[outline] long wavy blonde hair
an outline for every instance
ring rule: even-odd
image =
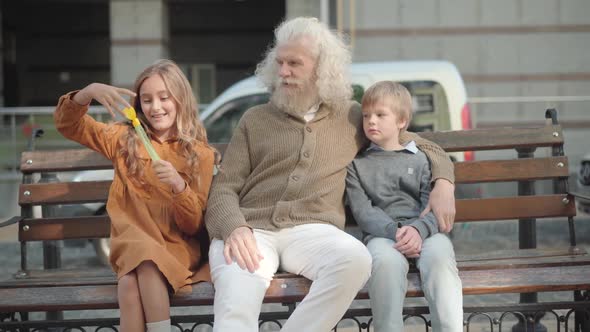
[[[296,40],[301,37],[309,37],[313,44],[311,51],[316,58],[316,84],[321,102],[339,110],[352,98],[352,90],[349,69],[351,61],[351,54],[349,48],[342,37],[330,29],[316,18],[312,17],[300,17],[282,22],[274,31],[275,40],[266,53],[265,58],[257,65],[256,76],[272,93],[275,89],[278,77],[278,66],[276,62],[277,48],[285,43]]]
[[[188,80],[176,63],[166,59],[161,59],[144,69],[138,76],[134,85],[134,91],[137,95],[131,101],[145,130],[149,135],[153,131],[142,110],[139,96],[141,87],[145,80],[150,77],[156,75],[160,76],[174,101],[177,109],[176,122],[176,135],[181,147],[181,153],[187,159],[190,169],[194,170],[198,169],[199,157],[195,151],[195,145],[201,143],[218,153],[208,143],[206,131],[199,118],[198,105]],[[131,178],[139,179],[140,184],[145,184],[142,177],[144,166],[139,164],[138,151],[141,143],[133,127],[129,126],[127,133],[122,136],[122,153]],[[189,174],[190,180],[194,179],[193,174]]]

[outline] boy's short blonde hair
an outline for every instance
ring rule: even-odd
[[[385,98],[389,98],[390,109],[398,116],[400,120],[406,120],[406,125],[401,131],[405,131],[408,127],[412,119],[412,97],[406,87],[401,84],[391,81],[380,81],[369,87],[365,92],[362,98],[361,104],[363,108],[371,106],[379,102],[383,102]]]

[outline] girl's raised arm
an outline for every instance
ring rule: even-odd
[[[126,95],[130,97],[135,97],[136,93],[130,90],[99,83],[91,83],[80,91],[73,97],[73,101],[81,105],[87,105],[94,99],[104,106],[109,112],[114,119],[115,117],[115,111],[125,116],[122,111],[124,108],[131,107],[127,100],[122,95]]]

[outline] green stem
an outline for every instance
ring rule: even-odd
[[[135,129],[137,133],[145,147],[151,159],[154,161],[160,160],[160,158],[153,147],[142,126],[136,126]]]

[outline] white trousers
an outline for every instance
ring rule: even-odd
[[[275,273],[278,269],[304,276],[312,281],[310,291],[283,326],[281,332],[289,331],[328,332],[335,326],[346,311],[356,295],[369,278],[371,269],[371,257],[366,247],[354,237],[331,225],[321,224],[306,224],[274,232],[270,231],[254,230],[258,248],[263,256],[259,269],[252,273],[239,267],[235,261],[231,265],[226,264],[223,254],[224,242],[217,239],[212,240],[209,254],[212,278],[215,288],[214,311],[214,332],[258,331],[258,320],[264,295]]]
[[[420,256],[417,260],[417,266],[419,270],[423,289],[429,308],[433,332],[458,332],[463,331],[463,316],[462,285],[458,274],[453,247],[449,238],[440,232],[424,240]],[[368,283],[375,332],[396,331],[403,331],[402,309],[407,289],[407,276],[409,265],[407,258],[393,247],[394,241],[384,238],[373,238],[368,242],[367,246],[372,256],[372,276]]]

